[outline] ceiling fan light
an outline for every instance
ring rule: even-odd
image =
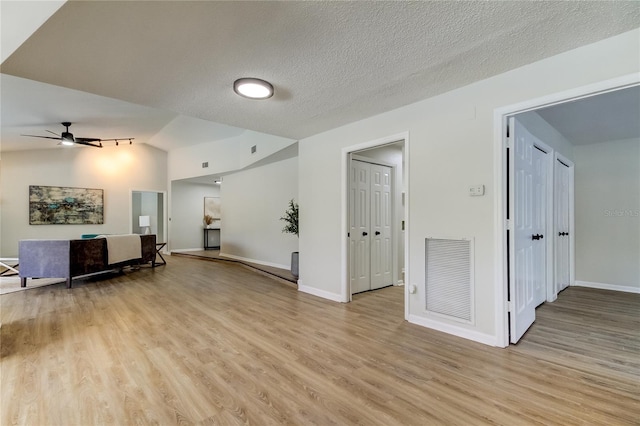
[[[69,132],[62,132],[61,137],[61,139],[64,143],[65,141],[68,142],[72,143],[75,141],[73,136],[74,135]]]
[[[74,142],[64,139],[66,140],[62,140],[61,144],[66,146],[70,146],[74,145]]]
[[[243,97],[251,99],[267,99],[273,96],[274,92],[273,86],[268,82],[260,79],[252,78],[242,78],[234,81],[234,89],[235,93]]]

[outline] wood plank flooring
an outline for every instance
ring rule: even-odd
[[[181,257],[188,257],[214,261],[233,262],[241,264],[254,270],[260,271],[270,276],[279,278],[282,283],[292,285],[297,289],[297,278],[291,274],[290,270],[238,260],[227,257],[220,256],[220,250],[197,250],[199,251],[172,252],[172,256]]]
[[[167,256],[168,266],[145,268],[109,278],[78,281],[71,290],[60,284],[1,296],[0,425],[127,425],[131,424],[230,425],[321,425],[546,424],[596,424],[609,425],[640,424],[640,296],[573,288],[562,293],[557,303],[540,306],[537,321],[521,343],[505,350],[489,347],[404,322],[402,288],[393,287],[356,296],[351,304],[334,303],[306,294],[234,264]]]

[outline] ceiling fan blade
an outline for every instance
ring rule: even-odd
[[[81,138],[76,138],[75,143],[75,144],[89,146],[98,148],[102,148],[103,147],[101,144],[97,144],[87,141],[79,140],[77,140]]]
[[[55,135],[59,137],[61,137],[60,135],[52,131],[48,130],[45,131]]]
[[[98,142],[102,140],[98,138],[84,138],[76,137],[75,140],[77,142]]]
[[[59,137],[41,136],[39,135],[22,135],[20,136],[34,137],[39,138],[43,138],[57,140],[61,140],[61,138]]]

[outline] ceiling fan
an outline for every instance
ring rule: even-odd
[[[62,122],[61,124],[67,129],[59,135],[57,133],[47,130],[50,133],[56,135],[56,137],[35,135],[22,135],[22,136],[42,138],[57,140],[61,141],[61,144],[66,145],[74,145],[74,144],[90,146],[98,148],[102,148],[102,141],[115,141],[117,146],[120,141],[128,141],[130,145],[135,138],[102,139],[98,138],[86,138],[76,137],[68,131],[72,123],[70,122]]]

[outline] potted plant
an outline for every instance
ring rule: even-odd
[[[284,215],[279,219],[285,222],[285,226],[282,230],[283,233],[289,233],[294,235],[299,236],[298,220],[299,218],[299,207],[297,203],[292,199],[291,199],[287,208]],[[292,252],[291,259],[291,272],[294,277],[298,278],[299,274],[299,252]]]
[[[205,214],[203,220],[205,224],[207,229],[210,228],[211,224],[213,223],[214,219],[211,215]]]

